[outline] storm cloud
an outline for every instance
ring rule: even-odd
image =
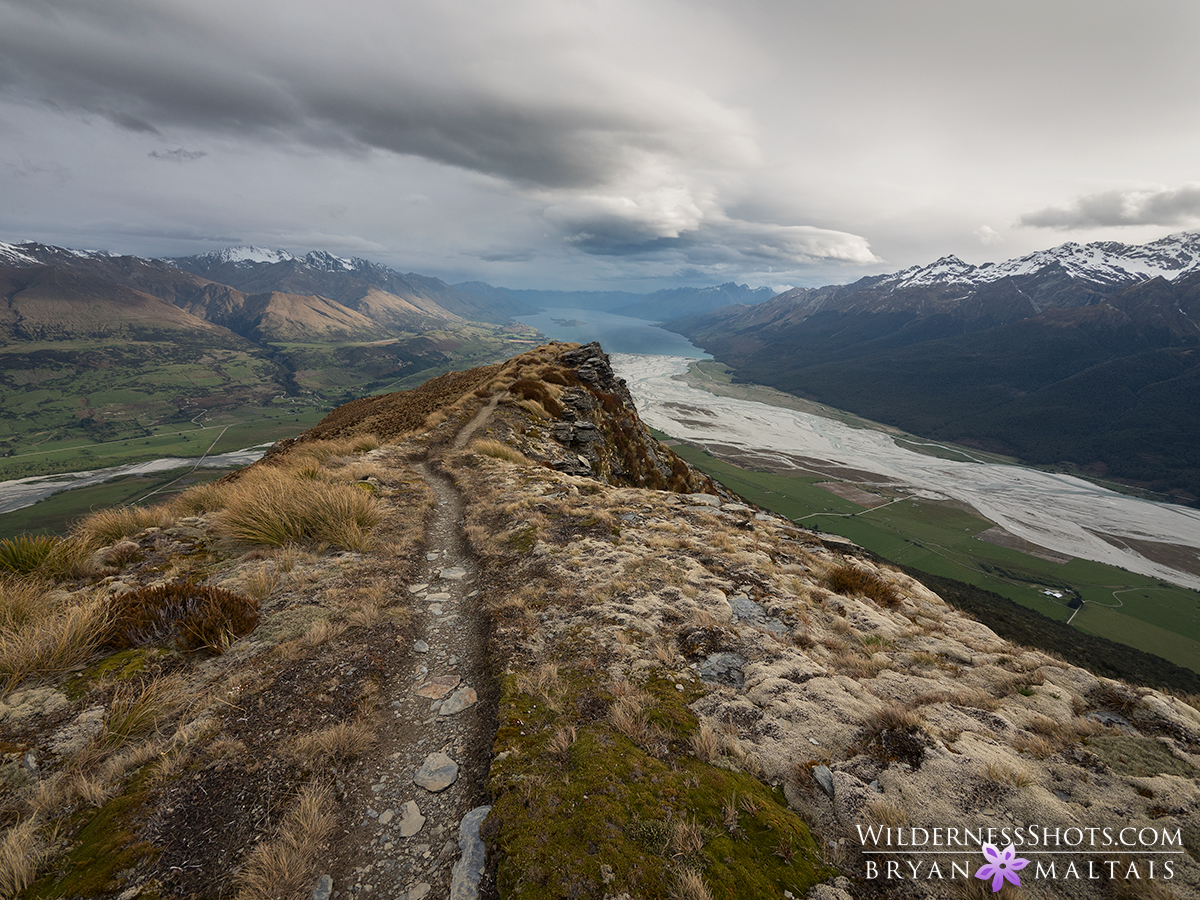
[[[1110,191],[1080,197],[1066,207],[1051,207],[1023,216],[1020,221],[1022,225],[1066,230],[1092,227],[1153,225],[1170,226],[1200,222],[1200,183],[1190,183],[1175,189]]]
[[[773,0],[611,0],[598,4],[480,0],[351,0],[336,6],[314,0],[104,0],[0,0],[0,235],[156,255],[198,252],[229,238],[288,249],[359,253],[411,271],[524,286],[652,288],[677,278],[808,284],[842,281],[955,253],[981,263],[981,253],[1023,253],[1045,244],[1044,228],[1081,232],[1089,239],[1193,221],[1197,207],[1200,105],[1190,79],[1200,8],[1191,0],[1166,0],[1136,7],[1113,0],[1017,0],[987,6],[947,0],[821,4]],[[1183,185],[1145,192],[1097,192],[1096,184]],[[1123,49],[1119,61],[1094,49],[1116,43]]]

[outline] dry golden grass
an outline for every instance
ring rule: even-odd
[[[158,732],[180,711],[197,701],[194,690],[179,676],[165,676],[147,681],[130,682],[119,684],[110,703],[98,741],[109,749],[114,749],[126,743]]]
[[[559,667],[553,663],[544,663],[531,672],[520,672],[515,679],[515,686],[519,691],[540,699],[546,706],[555,711],[560,711],[564,685],[559,672]]]
[[[886,798],[880,798],[869,801],[864,810],[864,818],[867,822],[881,825],[887,827],[902,827],[909,824],[909,818],[905,809],[894,801]]]
[[[573,725],[557,727],[547,743],[547,750],[554,755],[563,755],[573,746],[577,739],[577,728]]]
[[[1000,785],[1006,785],[1016,787],[1023,787],[1032,783],[1032,775],[1026,769],[999,761],[989,761],[985,767],[985,774],[988,780]]]
[[[313,544],[322,542],[348,550],[364,550],[368,546],[371,532],[383,519],[383,507],[373,496],[353,486],[293,477],[285,472],[265,468],[250,470],[233,484],[226,486],[227,498],[225,509],[214,519],[214,528],[219,534],[247,543],[280,546],[301,543]]]
[[[87,516],[73,525],[71,529],[71,538],[90,552],[128,537],[148,527],[168,525],[173,521],[173,515],[167,507],[142,508],[136,505],[98,511]]]
[[[895,702],[885,704],[878,710],[869,715],[864,722],[864,727],[867,733],[871,735],[879,734],[885,731],[899,731],[910,732],[923,726],[925,720],[918,711],[907,704]]]
[[[31,816],[9,828],[0,839],[0,897],[8,898],[17,896],[34,880],[38,866],[44,855],[44,848],[40,839],[37,818]]]
[[[61,673],[88,659],[104,639],[108,627],[109,613],[105,601],[90,599],[66,604],[35,620],[27,622],[17,630],[0,633],[0,695],[7,693],[29,676]]]
[[[278,569],[266,566],[261,566],[255,568],[246,574],[244,580],[246,593],[256,601],[261,602],[267,599],[279,585],[282,580]]]
[[[713,900],[712,895],[700,873],[690,868],[681,866],[677,869],[675,882],[672,886],[670,896],[671,900]]]
[[[355,722],[342,722],[323,730],[298,736],[289,745],[290,752],[310,767],[317,767],[336,764],[359,756],[372,746],[376,740],[375,734],[365,725]]]
[[[224,485],[207,484],[193,486],[182,492],[170,500],[167,505],[170,512],[179,517],[195,516],[219,510],[224,507]]]
[[[0,635],[18,631],[28,623],[33,623],[49,615],[53,606],[47,584],[13,577],[0,578]]]
[[[715,763],[720,757],[722,753],[724,742],[716,730],[708,722],[703,722],[698,730],[691,735],[690,742],[691,748],[696,757],[708,763]]]
[[[303,789],[288,811],[276,837],[258,844],[248,855],[237,877],[239,900],[278,900],[300,895],[309,887],[318,851],[337,822],[331,792],[325,785],[311,783]]]

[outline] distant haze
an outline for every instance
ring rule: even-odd
[[[830,2],[622,0],[591,4],[520,0],[505,3],[359,0],[339,5],[313,2],[0,0],[0,239],[178,257],[238,243],[362,257],[455,282],[482,281],[513,288],[653,291],[688,285],[810,286],[849,281],[954,254],[973,264],[1009,258],[1067,240],[1143,242],[1200,225],[1200,95],[1194,87],[1200,5],[1191,0],[1016,0],[987,4],[947,0]]]

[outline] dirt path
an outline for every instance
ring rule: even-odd
[[[379,743],[342,787],[345,792],[343,821],[348,822],[329,868],[332,876],[318,883],[315,900],[379,897],[419,900],[424,897],[465,899],[494,897],[494,887],[481,878],[483,848],[476,835],[488,802],[485,784],[495,726],[495,695],[485,664],[486,625],[481,611],[475,566],[461,539],[462,500],[450,481],[422,463],[417,466],[438,500],[427,534],[426,560],[408,590],[415,602],[418,618],[415,642],[384,686],[384,720],[378,729]],[[484,420],[483,414],[464,429],[464,435]]]

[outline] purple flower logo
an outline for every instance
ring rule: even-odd
[[[1028,865],[1029,861],[1016,856],[1012,843],[1002,851],[990,844],[984,844],[982,850],[988,863],[984,865],[976,872],[975,877],[983,880],[992,879],[992,893],[998,892],[1006,880],[1017,886],[1021,884],[1017,871]]]

